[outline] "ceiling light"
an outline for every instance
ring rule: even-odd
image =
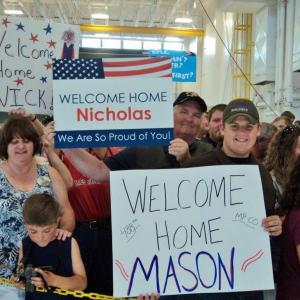
[[[5,15],[6,14],[13,15],[23,15],[23,12],[20,10],[4,10]]]
[[[175,23],[192,23],[192,19],[190,18],[176,18],[175,21]]]
[[[109,15],[107,14],[97,13],[93,13],[92,15],[91,13],[91,18],[96,19],[109,19]]]

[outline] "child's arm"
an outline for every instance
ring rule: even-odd
[[[23,244],[21,240],[18,244],[19,248],[18,263],[17,261],[18,266],[19,266],[23,258]]]
[[[71,243],[71,252],[73,272],[74,275],[69,277],[60,276],[48,271],[44,271],[40,269],[34,269],[42,275],[48,286],[57,287],[62,289],[73,290],[84,290],[87,285],[87,279],[85,269],[81,257],[79,247],[75,239],[72,238]],[[39,277],[33,277],[32,280],[33,284],[37,286],[43,286],[43,284]]]
[[[57,170],[56,170],[52,167],[48,166],[48,170],[52,184],[53,194],[54,192],[54,197],[60,205],[62,211],[62,215],[60,221],[60,225],[59,227],[68,231],[72,232],[75,226],[75,220],[74,213],[69,201],[66,187],[62,178],[58,172]]]
[[[17,265],[16,270],[17,268],[17,274],[13,274],[11,278],[11,279],[14,283],[16,288],[20,288],[24,289],[24,283],[20,281],[20,279],[18,275],[18,268],[21,267],[23,258],[23,245],[21,240],[18,245],[19,245],[19,253]]]

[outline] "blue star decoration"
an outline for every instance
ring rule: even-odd
[[[16,30],[21,30],[25,32],[24,27],[24,26],[21,22],[18,24],[16,24],[17,28]]]
[[[41,77],[40,79],[42,83],[47,83],[47,77]]]
[[[47,27],[43,28],[44,31],[45,29],[46,34],[51,33],[52,33],[52,28],[49,23],[48,23]]]

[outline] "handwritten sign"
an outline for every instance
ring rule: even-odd
[[[265,216],[263,194],[258,166],[216,166],[186,169],[117,171],[110,173],[112,210],[113,252],[114,297],[134,296],[147,292],[157,292],[163,295],[198,293],[229,292],[269,289],[274,289],[269,239],[268,235],[261,226],[261,221]]]
[[[79,47],[79,26],[64,25],[47,21],[37,21],[29,19],[4,16],[0,16],[0,111],[8,111],[13,108],[20,107],[24,107],[32,112],[44,114],[49,113],[52,109],[52,58],[73,58],[78,57]]]
[[[196,82],[196,57],[194,53],[190,52],[183,51],[165,50],[149,50],[149,56],[160,57],[172,57],[172,80],[176,82]]]
[[[171,77],[161,78],[136,77],[132,78],[127,77],[123,78],[104,78],[103,60],[85,60],[81,59],[72,61],[60,60],[54,62],[53,92],[54,96],[54,113],[57,133],[56,138],[56,147],[61,148],[87,147],[144,145],[167,144],[173,137],[173,129],[172,86]],[[70,70],[69,75],[64,73]]]

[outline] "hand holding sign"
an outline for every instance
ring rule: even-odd
[[[169,154],[174,155],[179,163],[183,163],[183,162],[191,157],[190,155],[188,143],[183,140],[180,138],[176,138],[170,142],[170,147],[169,145],[168,150]]]
[[[279,216],[277,215],[272,215],[274,216],[270,216],[264,219],[263,218],[262,225],[266,231],[268,231],[271,236],[279,236],[282,232],[282,222]]]

